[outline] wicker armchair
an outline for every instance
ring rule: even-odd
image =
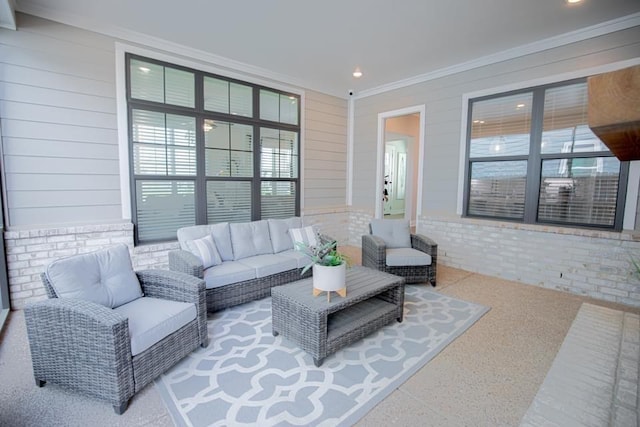
[[[362,236],[362,265],[366,267],[372,268],[399,276],[404,277],[407,283],[423,283],[427,282],[436,287],[437,259],[437,243],[431,239],[423,235],[410,233],[411,248],[430,256],[430,264],[416,265],[387,265],[387,245],[382,237],[376,236],[372,234]],[[369,228],[371,234],[372,230],[370,223]]]
[[[36,384],[41,387],[48,381],[80,393],[109,401],[118,415],[126,410],[130,398],[158,376],[199,346],[206,347],[208,343],[205,292],[205,281],[176,272],[157,270],[135,271],[145,298],[139,298],[147,304],[168,304],[155,299],[193,303],[197,317],[138,354],[132,355],[132,342],[128,317],[107,306],[82,299],[58,297],[46,274],[41,275],[49,299],[28,305],[24,310]]]

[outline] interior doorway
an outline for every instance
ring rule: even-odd
[[[403,138],[400,134],[397,139],[391,139],[387,137],[385,143],[384,167],[383,214],[385,218],[405,218],[407,210],[407,195],[411,196],[411,191],[407,192],[407,178],[413,174],[407,170],[407,165],[408,149],[410,145],[408,138]],[[409,156],[409,160],[413,157],[418,156]],[[408,184],[411,186],[411,179]]]
[[[378,114],[378,148],[377,187],[376,191],[379,196],[375,214],[375,218],[403,218],[409,220],[413,228],[421,211],[422,174],[424,135],[424,106],[417,106]]]

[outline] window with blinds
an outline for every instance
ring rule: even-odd
[[[299,215],[299,96],[264,87],[133,55],[127,55],[127,91],[131,168],[132,209],[137,243],[174,240],[177,228],[197,224],[250,221],[265,218],[282,218]]]
[[[585,80],[533,88],[515,93],[487,97],[470,101],[465,204],[465,215],[519,221],[530,223],[545,223],[613,229],[622,229],[622,209],[628,164],[619,162],[587,126],[587,86]]]

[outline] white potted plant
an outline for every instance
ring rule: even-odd
[[[313,268],[313,294],[317,296],[321,291],[326,291],[328,301],[330,301],[330,292],[335,290],[341,297],[346,297],[346,268],[350,263],[348,257],[337,250],[337,241],[330,241],[317,246],[311,246],[300,243],[296,243],[297,249],[303,252],[310,259],[310,263],[302,269],[301,274],[305,273],[311,268]]]

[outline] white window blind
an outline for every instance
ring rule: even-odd
[[[262,181],[261,186],[261,216],[263,219],[268,218],[287,218],[295,215],[296,192],[295,183],[284,181]]]
[[[178,228],[195,224],[195,212],[194,183],[190,181],[140,180],[136,184],[137,223],[139,239],[145,241],[168,239],[175,238],[175,233]]]
[[[230,222],[239,222],[250,221],[252,216],[251,213],[252,200],[251,193],[251,182],[247,181],[209,181],[207,184],[207,218],[209,223]]]

